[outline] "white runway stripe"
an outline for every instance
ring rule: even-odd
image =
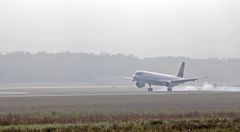
[[[29,94],[29,92],[0,92],[0,95],[16,95],[16,94],[18,95],[21,94],[19,95],[24,94]]]

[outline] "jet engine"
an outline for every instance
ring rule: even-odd
[[[136,82],[136,86],[139,88],[145,87],[145,83],[140,82]]]

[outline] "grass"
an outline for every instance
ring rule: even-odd
[[[46,113],[18,113],[0,114],[0,132],[19,132],[23,131],[34,132],[47,132],[52,131],[56,132],[61,131],[86,131],[90,132],[97,131],[107,132],[112,131],[138,131],[142,132],[149,131],[151,132],[156,131],[196,131],[218,131],[222,132],[235,131],[240,131],[240,113],[234,112],[228,112],[206,113],[193,112],[189,113],[180,113],[172,114],[174,113],[165,114],[167,113],[151,114],[112,114],[90,113],[61,113],[53,111]]]

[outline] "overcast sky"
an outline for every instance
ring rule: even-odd
[[[37,52],[41,51],[52,52],[61,52],[65,51],[95,53],[108,53],[115,54],[119,53],[128,54],[132,54],[140,57],[157,56],[185,56],[195,58],[206,58],[210,57],[229,58],[240,58],[240,0],[0,0],[0,52],[3,53],[14,51],[22,51]]]

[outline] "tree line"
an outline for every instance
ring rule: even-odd
[[[151,71],[164,73],[169,74],[176,74],[180,67],[182,61],[186,62],[185,72],[184,77],[195,77],[208,76],[207,81],[216,83],[236,85],[240,84],[240,59],[220,59],[216,58],[204,59],[193,59],[186,57],[157,57],[139,58],[135,56],[131,55],[115,54],[116,55],[106,54],[77,53],[64,52],[62,53],[54,53],[56,54],[41,52],[37,53],[17,52],[12,52],[14,53],[2,54],[0,56],[0,82],[73,82],[86,83],[99,81],[104,80],[110,80],[110,78],[114,78],[124,76],[130,76],[137,70],[147,70]]]

